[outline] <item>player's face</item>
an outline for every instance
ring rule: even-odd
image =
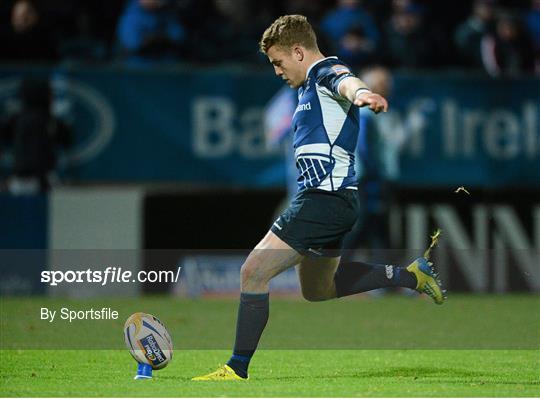
[[[275,74],[283,79],[291,88],[298,88],[303,84],[305,77],[305,73],[300,62],[291,49],[286,49],[276,46],[272,46],[267,50],[267,55],[274,68]]]

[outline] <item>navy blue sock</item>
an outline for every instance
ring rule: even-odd
[[[361,262],[345,262],[340,264],[334,276],[337,297],[341,297],[385,287],[403,287],[415,289],[417,284],[417,280],[413,273],[406,270],[406,268],[390,265],[384,265],[372,264]]]
[[[237,320],[236,337],[233,354],[227,363],[240,377],[247,378],[249,363],[256,349],[261,336],[269,317],[269,293],[241,293]]]

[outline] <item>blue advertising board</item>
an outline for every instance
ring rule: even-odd
[[[269,147],[264,140],[263,116],[266,104],[281,86],[269,67],[261,71],[234,69],[204,69],[193,66],[163,70],[135,70],[111,68],[32,69],[32,73],[51,75],[55,93],[54,112],[74,125],[77,144],[64,155],[62,174],[76,181],[176,182],[260,188],[285,186],[284,148]],[[540,185],[540,80],[534,77],[496,80],[487,77],[449,74],[395,74],[394,95],[390,100],[391,112],[376,118],[392,118],[397,129],[407,125],[411,115],[423,108],[424,122],[410,129],[400,157],[399,182],[406,186],[451,186],[460,185],[488,187]],[[0,109],[4,115],[16,109],[15,95],[18,79],[31,70],[3,67],[0,71]],[[3,156],[4,169],[9,168],[9,157]]]

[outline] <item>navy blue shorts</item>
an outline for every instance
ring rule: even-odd
[[[340,256],[344,237],[352,228],[357,218],[359,211],[359,195],[357,190],[347,189],[332,192],[318,189],[308,189],[297,193],[290,205],[278,218],[271,227],[271,231],[290,246],[303,255],[312,257],[323,256]]]

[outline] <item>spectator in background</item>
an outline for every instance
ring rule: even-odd
[[[433,56],[430,37],[423,23],[423,11],[421,7],[414,3],[410,3],[401,7],[396,7],[393,12],[386,26],[385,32],[386,50],[386,60],[388,64],[394,67],[413,68],[424,68],[430,66],[431,57]]]
[[[13,154],[14,163],[11,177],[8,182],[8,188],[14,194],[34,194],[47,191],[50,187],[54,171],[57,165],[57,153],[60,148],[67,148],[71,146],[72,140],[72,133],[69,127],[51,114],[52,92],[48,81],[26,78],[20,83],[19,94],[21,106],[20,111],[11,117],[0,125],[0,147],[4,151],[10,147]]]
[[[326,17],[326,13],[329,8],[329,2],[333,4],[336,1],[328,0],[321,0],[317,1],[309,0],[287,0],[283,2],[283,11],[277,10],[273,14],[278,14],[282,13],[290,15],[294,14],[305,15],[311,23],[319,27],[322,18]]]
[[[531,7],[530,11],[526,14],[526,25],[532,39],[534,47],[535,57],[535,69],[537,74],[540,74],[540,0],[531,0]]]
[[[109,4],[105,5],[102,0],[85,1],[57,0],[49,0],[51,13],[55,16],[59,30],[58,52],[62,61],[91,62],[103,61],[110,55],[108,45],[111,40],[111,13],[114,9],[117,15],[119,10],[117,5]]]
[[[53,61],[62,60],[104,61],[110,54],[109,48],[113,38],[119,13],[123,7],[122,1],[98,0],[8,0],[0,2],[0,40],[3,50],[0,54],[0,58],[17,61]]]
[[[412,6],[416,6],[419,10],[423,11],[423,8],[412,0],[392,0],[391,3],[391,14],[395,14],[409,11],[410,7]]]
[[[525,33],[523,21],[520,16],[508,13],[503,13],[497,18],[496,27],[494,34],[486,34],[482,39],[481,45],[482,53],[482,61],[485,69],[491,76],[512,75],[518,75],[524,73],[534,73],[534,50],[531,38]]]
[[[257,45],[260,33],[273,17],[269,10],[271,5],[263,3],[255,3],[249,0],[213,0],[196,32],[195,41],[197,45],[194,54],[194,60],[213,63],[229,63],[233,62],[256,63],[266,63],[265,59],[257,49]]]
[[[483,64],[481,52],[481,43],[483,36],[493,33],[495,22],[495,8],[496,4],[494,0],[475,0],[473,6],[471,15],[461,24],[457,28],[454,35],[454,40],[463,64],[470,67],[482,68]]]
[[[2,50],[0,53],[0,57],[7,60],[18,61],[24,60],[41,61],[52,61],[57,59],[57,53],[56,49],[57,45],[54,22],[44,11],[43,4],[28,0],[18,0],[13,2],[4,4],[9,13],[9,24],[3,24],[0,27],[0,37],[2,41]]]
[[[378,55],[376,45],[366,34],[366,33],[360,26],[349,30],[341,40],[337,51],[337,57],[344,60],[349,64],[357,67],[377,61]]]
[[[359,0],[338,0],[337,7],[329,12],[321,21],[320,29],[330,43],[337,43],[333,51],[339,58],[352,65],[356,66],[374,61],[377,56],[377,47],[379,43],[380,35],[376,24],[372,16],[363,9]]]
[[[330,11],[321,21],[321,29],[330,39],[338,41],[343,38],[350,29],[356,27],[362,27],[368,37],[369,37],[376,43],[378,42],[379,34],[376,24],[371,15],[363,10],[359,0],[338,0],[336,8]]]
[[[175,11],[173,2],[169,0],[128,0],[123,13],[120,17],[117,30],[118,52],[121,58],[133,65],[143,65],[164,62],[176,61],[180,59],[181,49],[186,33]]]

